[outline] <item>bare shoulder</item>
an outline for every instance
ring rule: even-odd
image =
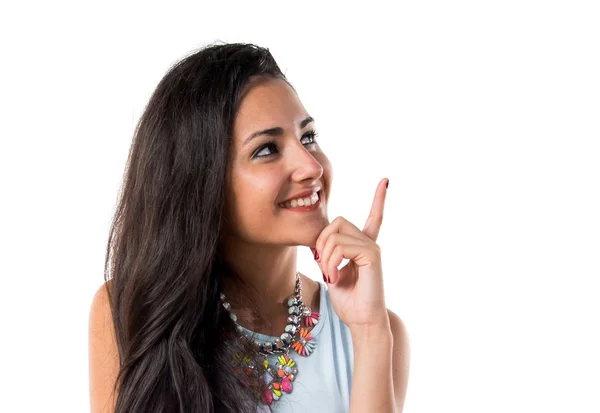
[[[95,294],[92,301],[89,316],[89,374],[90,404],[92,413],[106,413],[114,411],[113,387],[119,370],[119,360],[108,296],[108,283],[103,283]]]
[[[393,339],[392,372],[393,376],[394,391],[397,409],[398,412],[402,412],[406,395],[410,364],[410,350],[408,333],[405,325],[401,318],[392,311],[388,309],[388,313]]]
[[[401,318],[391,310],[389,308],[387,311],[389,316],[390,324],[394,338],[398,337],[399,338],[403,338],[403,337],[407,339],[407,330],[405,324]]]

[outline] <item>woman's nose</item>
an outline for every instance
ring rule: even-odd
[[[293,173],[295,180],[300,181],[311,177],[314,180],[319,179],[323,174],[323,167],[316,157],[307,148],[303,147],[300,150],[296,150],[293,157]]]

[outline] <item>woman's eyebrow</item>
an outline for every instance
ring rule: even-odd
[[[251,140],[261,135],[277,136],[281,136],[284,132],[283,128],[279,127],[274,127],[258,131],[253,133],[244,140],[242,146],[246,146]],[[315,120],[309,116],[300,123],[300,129],[302,129]]]

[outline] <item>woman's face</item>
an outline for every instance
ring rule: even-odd
[[[280,79],[271,79],[249,87],[243,98],[235,120],[227,192],[227,212],[229,233],[247,243],[281,245],[302,245],[313,246],[321,231],[329,224],[327,208],[332,178],[331,164],[314,137],[316,126],[294,91],[286,82]],[[319,201],[310,208],[298,206],[290,208],[282,206],[282,202],[296,198],[300,194],[318,190]],[[268,129],[272,131],[260,134],[255,133]],[[302,198],[310,198],[310,194]]]

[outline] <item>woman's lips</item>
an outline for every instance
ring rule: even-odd
[[[321,191],[316,192],[318,198],[316,203],[312,204],[308,206],[304,206],[286,207],[282,206],[282,204],[279,205],[282,209],[291,211],[302,212],[310,212],[316,210],[320,207],[321,203]]]

